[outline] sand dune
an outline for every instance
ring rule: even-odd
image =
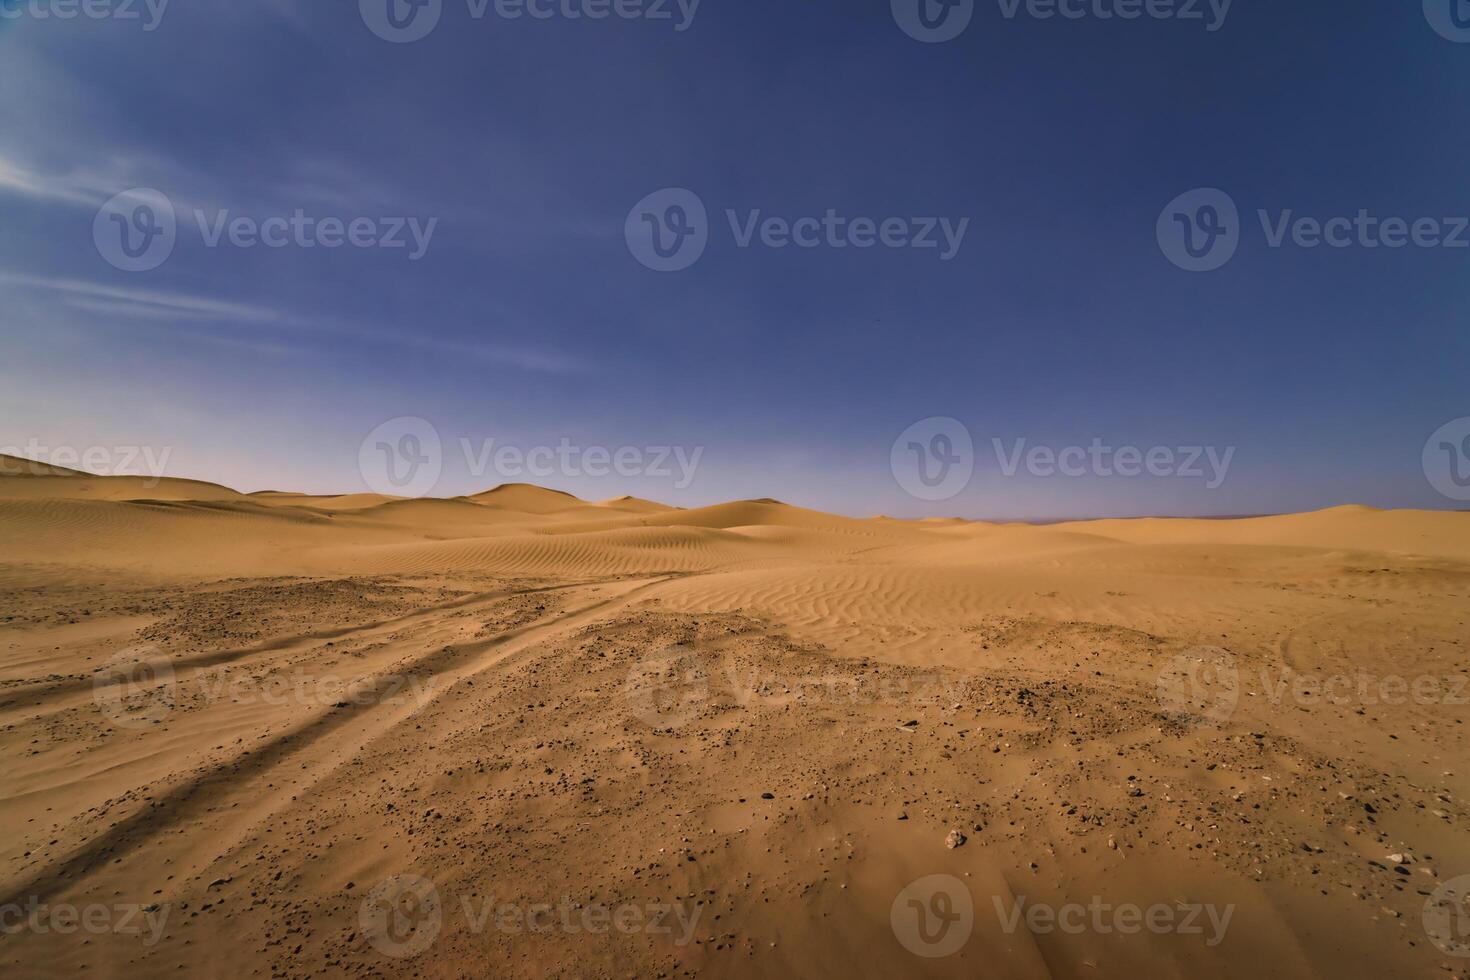
[[[92,475],[79,470],[54,465],[31,459],[0,454],[0,476],[41,476],[64,477],[82,477]]]
[[[376,507],[403,499],[375,493],[366,493],[322,496],[278,491],[260,491],[249,495],[260,504],[279,506],[305,506],[324,511],[348,511]]]
[[[840,517],[763,499],[684,510],[630,497],[594,502],[523,484],[449,500],[236,492],[208,483],[41,471],[0,458],[1,731],[9,764],[0,800],[0,906],[128,908],[157,932],[18,930],[0,940],[6,975],[649,976],[889,975],[1022,977],[1459,976],[1466,962],[1440,941],[1424,911],[1443,883],[1470,872],[1465,684],[1470,676],[1470,515],[1356,508],[1241,520],[1103,520],[1043,526]],[[1131,904],[1197,913],[1206,930],[1046,929],[1012,911]],[[639,916],[639,929],[571,928],[587,910]],[[1337,701],[1306,696],[1294,684],[1354,678]],[[1383,696],[1392,678],[1423,682],[1414,697]],[[554,907],[552,929],[528,928],[526,909]],[[679,927],[648,928],[656,909]],[[427,915],[385,919],[384,906]]]
[[[1459,528],[1464,516],[1413,510],[1383,511],[1361,506],[1345,506],[1309,513],[1236,520],[1168,520],[1096,521],[1054,526],[1060,529],[1075,528],[1112,536],[1131,543],[1241,544],[1294,546],[1470,559],[1470,542]]]
[[[66,499],[118,501],[159,500],[188,501],[246,501],[248,497],[227,488],[204,482],[167,478],[157,479],[139,476],[92,477],[88,476],[9,476],[0,480],[0,499],[36,499],[43,500]]]
[[[676,509],[667,505],[627,495],[626,495],[597,502],[596,506],[628,512],[647,513],[661,513]]]
[[[585,502],[570,494],[526,484],[506,484],[466,498],[480,504],[526,514],[546,514],[586,506]]]

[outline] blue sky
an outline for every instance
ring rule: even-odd
[[[565,17],[597,0],[560,0],[551,18],[474,16],[468,0],[443,0],[438,23],[422,40],[391,44],[368,29],[373,2],[172,0],[158,17],[37,18],[56,3],[1,2],[0,92],[0,446],[167,447],[169,472],[238,486],[340,492],[364,489],[358,451],[373,428],[400,415],[429,420],[445,446],[436,495],[475,492],[507,476],[466,461],[462,444],[700,450],[694,478],[559,471],[536,481],[597,499],[627,492],[687,506],[761,495],[842,513],[992,517],[1261,513],[1359,502],[1382,506],[1459,507],[1428,481],[1420,458],[1431,432],[1470,413],[1470,248],[1271,245],[1258,216],[1433,219],[1444,238],[1469,211],[1470,45],[1438,34],[1421,5],[1235,0],[1222,20],[1201,0],[1202,19],[1097,17],[1129,0],[1086,0],[1081,18],[1042,18],[1005,0],[975,0],[970,26],[950,41],[923,44],[901,30],[888,0],[706,0],[667,19]],[[1061,449],[1099,439],[1111,446],[1235,448],[1226,478],[1005,473],[992,443]],[[735,221],[816,217],[968,221],[959,250],[739,244]],[[300,211],[308,218],[367,219],[380,236],[399,218],[434,225],[426,248],[211,245],[195,214],[260,223]],[[895,439],[915,422],[940,415],[961,421],[975,443],[974,478],[942,501],[908,494],[889,464]],[[666,187],[691,190],[707,210],[707,248],[689,268],[662,273],[641,265],[624,238],[631,208]],[[1194,188],[1220,188],[1239,208],[1237,252],[1216,271],[1188,272],[1171,262],[1155,230],[1167,204]],[[161,191],[177,212],[177,242],[161,266],[133,273],[110,264],[93,234],[104,202],[135,187]]]

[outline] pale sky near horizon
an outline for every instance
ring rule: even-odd
[[[1470,191],[1464,166],[1470,139],[1470,2],[1384,4],[1201,2],[1202,19],[1097,17],[1129,0],[1064,1],[1080,17],[1038,17],[1006,0],[973,0],[970,24],[951,40],[923,44],[899,26],[920,0],[707,0],[659,5],[670,17],[568,18],[597,0],[558,0],[547,18],[508,18],[472,0],[432,0],[433,28],[401,0],[314,4],[288,0],[135,2],[138,19],[44,17],[56,0],[0,3],[0,451],[104,450],[111,461],[146,446],[167,473],[251,489],[351,492],[371,488],[362,460],[402,434],[370,435],[391,418],[424,418],[440,440],[435,496],[531,481],[594,499],[630,494],[685,506],[761,496],[840,513],[1018,518],[1256,514],[1360,503],[1384,507],[1470,507],[1438,490],[1424,460],[1443,451],[1470,483],[1470,444],[1451,423],[1470,416]],[[950,423],[911,427],[936,416],[956,420],[973,444],[963,488],[927,494],[902,467],[956,450]],[[1218,214],[1234,252],[1218,269],[1191,272],[1179,215],[1199,226]],[[639,233],[674,232],[677,215],[694,221],[705,250],[671,272]],[[129,272],[119,233],[172,248],[157,266]],[[502,463],[570,446],[580,461],[542,474]],[[589,475],[620,450],[637,452],[625,474]],[[1218,188],[1237,212],[1206,211],[1196,188]],[[400,44],[379,35],[411,20],[428,34]],[[1119,447],[1154,461],[1118,476]],[[159,199],[175,212],[168,236],[161,233]]]

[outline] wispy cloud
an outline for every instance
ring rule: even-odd
[[[69,309],[103,317],[156,321],[161,323],[186,321],[245,325],[295,331],[298,342],[313,334],[345,337],[369,344],[426,351],[506,365],[530,372],[558,374],[581,374],[592,368],[580,359],[557,352],[526,347],[450,340],[327,316],[315,316],[209,297],[145,288],[121,287],[85,280],[0,272],[0,285],[42,292],[56,298]]]
[[[109,196],[94,178],[75,173],[56,175],[41,174],[26,169],[4,157],[0,157],[0,189],[30,198],[84,206],[95,207]]]
[[[224,209],[243,214],[284,214],[299,209],[319,209],[342,218],[388,214],[428,215],[437,209],[426,201],[409,202],[401,191],[334,159],[301,155],[282,163],[278,175],[268,180],[244,176],[230,185],[161,159],[114,159],[110,168],[51,172],[23,164],[0,147],[0,194],[17,195],[36,202],[95,209],[118,193],[144,186],[158,190],[180,211]]]
[[[126,307],[138,315],[154,314],[170,318],[186,316],[242,322],[271,322],[289,324],[291,320],[279,311],[239,303],[164,291],[118,287],[84,280],[52,278],[15,273],[0,273],[0,283],[41,290],[60,295],[70,305],[85,309],[81,304],[91,302],[94,308],[101,305],[97,301],[111,301],[112,308]]]

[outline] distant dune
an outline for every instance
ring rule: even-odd
[[[12,535],[14,559],[42,561],[77,548],[97,564],[167,571],[211,564],[223,571],[312,571],[417,568],[437,560],[501,569],[526,560],[556,574],[707,568],[733,561],[792,562],[811,555],[880,554],[883,548],[907,564],[945,568],[1111,545],[1200,547],[1222,545],[1292,547],[1303,551],[1377,552],[1470,560],[1470,520],[1460,514],[1344,507],[1306,514],[1232,520],[1166,519],[1098,520],[1039,525],[974,523],[953,518],[914,520],[844,518],[761,498],[685,510],[627,496],[594,503],[528,484],[507,484],[465,498],[404,500],[375,494],[317,496],[280,491],[244,494],[210,483],[172,478],[106,477],[63,471],[32,475],[29,461],[0,456],[0,524]],[[658,538],[632,532],[653,527],[688,530]],[[693,529],[739,532],[724,539],[701,538]],[[249,535],[220,534],[249,525]],[[79,528],[87,528],[88,540],[74,537]],[[200,506],[144,506],[150,502]],[[426,552],[424,538],[439,542]]]

